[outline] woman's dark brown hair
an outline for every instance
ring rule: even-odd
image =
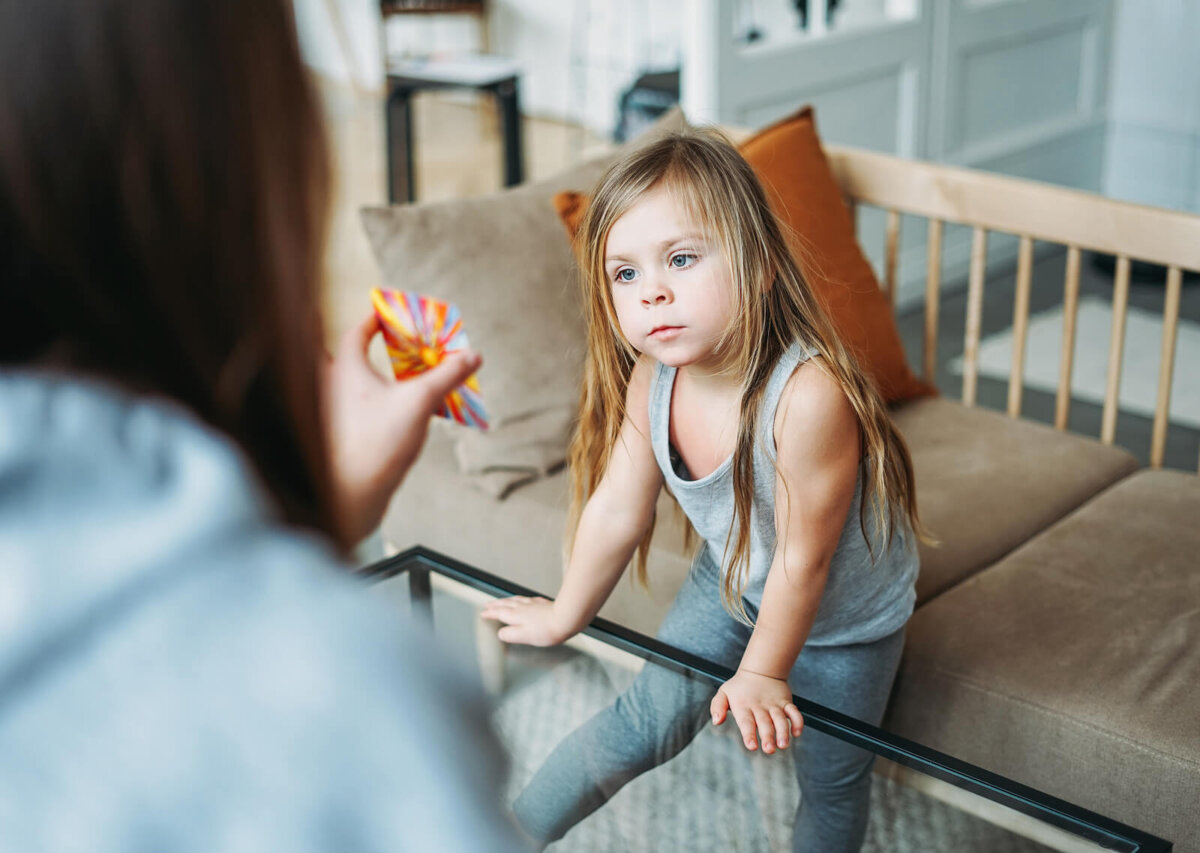
[[[169,396],[235,439],[252,461],[288,522],[328,531],[340,540],[321,408],[319,292],[329,189],[327,146],[315,94],[301,59],[289,0],[0,0],[0,367],[54,365],[107,378],[137,392]]]

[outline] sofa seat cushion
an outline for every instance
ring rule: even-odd
[[[1195,814],[1200,795],[1200,476],[1173,471],[1143,471],[1123,480],[1000,562],[920,608],[910,622],[905,653],[885,725],[899,734],[1176,842],[1175,850],[1200,850],[1200,827]]]
[[[562,578],[565,532],[569,500],[569,477],[564,468],[527,484],[500,502],[483,492],[476,478],[462,473],[454,458],[455,435],[436,428],[430,432],[425,448],[392,501],[382,525],[382,536],[389,545],[401,550],[420,544],[549,596],[556,594]],[[659,503],[658,518],[649,563],[649,592],[632,580],[632,570],[620,582],[599,615],[653,636],[690,567],[692,549],[683,550],[683,525],[672,500],[664,495]]]
[[[921,546],[921,568],[917,586],[918,606],[991,564],[1139,466],[1135,458],[1125,450],[989,410],[968,407],[944,398],[914,400],[893,410],[893,417],[908,444],[914,463],[920,518],[940,544],[936,547]]]

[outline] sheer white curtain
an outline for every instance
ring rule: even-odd
[[[384,67],[382,55],[382,21],[378,0],[294,0],[298,33],[306,63],[316,71],[337,81],[365,91],[382,91],[384,84]]]

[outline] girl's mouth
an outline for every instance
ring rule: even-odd
[[[656,340],[670,340],[678,336],[682,331],[682,326],[660,326],[653,329],[650,333],[649,337]]]

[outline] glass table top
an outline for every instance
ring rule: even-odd
[[[524,821],[549,821],[566,834],[547,849],[554,851],[601,850],[790,851],[799,795],[793,754],[813,731],[876,756],[863,851],[1094,851],[1168,851],[1171,843],[796,696],[806,726],[797,744],[771,755],[745,750],[732,719],[718,728],[707,719],[708,699],[731,671],[600,618],[562,647],[505,646],[495,636],[495,624],[479,619],[479,608],[496,596],[540,594],[426,549],[415,548],[360,570],[374,582],[374,590],[431,628],[477,670],[493,699],[493,723],[510,760],[505,801]],[[678,701],[698,710],[676,722],[650,757],[636,759],[653,767],[640,773],[629,769],[630,736],[613,727],[618,716],[634,730],[654,725],[663,705]]]

